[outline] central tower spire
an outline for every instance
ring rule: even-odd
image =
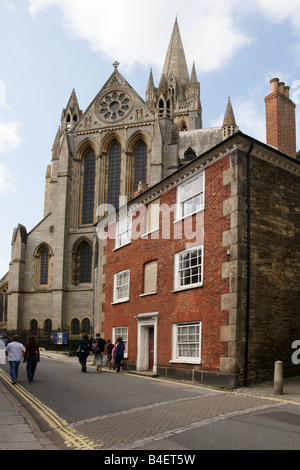
[[[195,65],[193,65],[191,76],[189,74],[185,54],[178,23],[177,17],[176,17],[164,64],[158,88],[154,86],[152,71],[151,70],[146,93],[146,101],[152,112],[156,115],[158,119],[167,119],[172,120],[178,131],[187,130],[202,129],[202,110],[200,98],[200,83],[198,82]]]
[[[189,74],[185,54],[180,32],[178,24],[177,17],[176,18],[166,57],[162,73],[168,81],[171,74],[177,82],[177,85],[180,87],[189,85]]]

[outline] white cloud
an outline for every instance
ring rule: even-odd
[[[295,28],[294,32],[297,33],[297,29],[300,25],[300,5],[299,0],[287,0],[283,3],[282,0],[252,0],[251,4],[253,9],[257,9],[271,22],[276,23],[280,23],[284,21],[288,21]]]
[[[179,0],[152,0],[151,4],[140,0],[116,0],[109,2],[102,0],[48,0],[28,0],[30,13],[34,16],[50,6],[56,6],[60,8],[63,14],[63,23],[70,36],[87,40],[92,50],[99,52],[111,60],[118,60],[123,68],[131,68],[137,63],[147,65],[151,64],[161,69],[175,18],[176,10],[180,9],[182,4]],[[236,11],[240,4],[237,0],[229,0],[225,3],[221,0],[189,0],[188,4],[179,12],[179,22],[181,31],[184,35],[184,43],[188,62],[196,61],[199,71],[209,71],[221,68],[241,49],[251,43],[251,39],[238,24],[236,20],[239,16]]]
[[[3,195],[7,193],[13,189],[14,185],[14,176],[10,170],[2,164],[0,164],[0,194]]]
[[[240,51],[251,44],[254,40],[248,28],[247,20],[249,15],[262,16],[272,23],[289,22],[295,35],[299,35],[300,17],[300,0],[286,0],[283,4],[282,0],[254,0],[250,2],[241,2],[237,0],[189,0],[182,9],[182,2],[178,0],[152,0],[151,4],[143,0],[115,0],[111,3],[104,0],[37,0],[28,0],[29,10],[34,17],[40,12],[51,6],[59,7],[63,15],[63,25],[71,37],[87,40],[92,50],[99,52],[111,61],[118,60],[121,64],[123,70],[132,68],[136,64],[156,67],[161,70],[176,12],[179,11],[179,24],[184,37],[185,52],[190,65],[194,60],[200,73],[222,69]],[[295,55],[300,57],[300,49],[295,42]]]
[[[19,134],[21,128],[21,124],[15,120],[14,121],[0,122],[0,153],[4,151],[13,150],[17,150],[21,144],[21,140]]]
[[[15,4],[12,3],[13,0],[0,0],[0,4],[2,4],[6,7],[12,10],[15,10],[16,7]]]
[[[234,110],[237,123],[240,130],[244,133],[253,137],[262,142],[266,142],[266,128],[265,109],[264,104],[255,98],[239,97],[234,103]]]

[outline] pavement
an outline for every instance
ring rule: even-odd
[[[35,421],[21,403],[10,393],[12,385],[0,379],[0,450],[58,450],[51,440],[42,433]],[[300,404],[300,375],[299,377],[287,378],[283,379],[283,393],[279,395],[274,395],[274,386],[273,381],[237,388],[231,393],[238,394],[249,395],[254,397],[267,398],[286,403]],[[71,358],[65,355],[61,355],[60,360],[69,363],[77,362],[79,360],[74,357]],[[57,357],[57,353],[43,352],[40,354],[50,358]],[[89,360],[92,365],[92,358]],[[211,386],[207,388],[211,391]]]

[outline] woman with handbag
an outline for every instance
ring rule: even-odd
[[[120,336],[117,340],[117,342],[115,348],[115,354],[114,354],[116,370],[117,374],[119,371],[120,373],[121,363],[124,357],[125,345],[121,337]]]
[[[89,355],[90,350],[91,352],[91,347],[89,339],[88,334],[84,333],[82,337],[77,343],[75,348],[76,354],[79,360],[79,362],[82,368],[82,372],[87,372],[86,362]]]

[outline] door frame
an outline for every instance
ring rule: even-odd
[[[142,371],[149,370],[149,328],[154,328],[154,354],[153,369],[153,373],[157,373],[157,349],[158,327],[158,312],[147,313],[139,314],[136,318],[138,323],[137,338],[137,356],[136,371]]]

